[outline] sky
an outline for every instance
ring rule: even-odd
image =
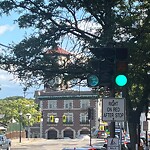
[[[14,14],[10,16],[4,16],[0,17],[0,44],[2,44],[8,46],[12,43],[17,43],[21,41],[24,37],[25,35],[29,35],[31,32],[31,30],[24,29],[20,29],[17,24],[14,24],[14,20],[18,17]],[[8,73],[8,72],[1,70],[0,71],[0,89],[1,87],[0,94],[0,99],[7,98],[5,97],[18,96],[24,96],[23,88],[24,87],[20,85],[19,81],[16,81],[13,76],[13,75]],[[40,89],[31,88],[25,93],[26,98],[34,98],[34,94],[35,90],[39,90],[42,89],[42,85]],[[74,90],[78,90],[79,88],[80,87],[75,87]],[[90,90],[87,88],[83,88],[85,89],[80,89],[83,90]],[[0,46],[0,50],[2,47],[3,46]]]
[[[13,20],[17,19],[16,18],[16,16],[14,15],[10,16],[4,16],[0,17],[0,44],[3,44],[8,46],[8,44],[13,42],[16,43],[20,42],[24,37],[25,34],[28,34],[26,33],[31,31],[30,30],[20,29],[16,23],[15,25]],[[8,72],[1,70],[0,71],[0,89],[1,87],[0,94],[0,99],[7,98],[5,97],[18,96],[24,96],[23,88],[24,87],[20,85],[19,81],[16,81],[13,76],[13,75],[8,73]],[[34,91],[38,89],[36,89],[32,88],[28,90],[25,95],[26,95],[26,98],[34,98]],[[0,46],[0,50],[2,47],[3,46]]]

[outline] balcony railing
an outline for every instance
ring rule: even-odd
[[[89,121],[83,121],[81,122],[79,123],[81,124],[89,124]]]
[[[73,122],[65,122],[62,124],[73,124]]]

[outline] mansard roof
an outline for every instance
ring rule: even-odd
[[[57,47],[53,49],[49,49],[45,52],[48,54],[54,54],[67,55],[71,55],[71,53],[67,51],[62,48],[58,47]]]

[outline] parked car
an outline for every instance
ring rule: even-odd
[[[4,135],[0,135],[0,150],[10,150],[11,146],[11,140],[9,139]]]

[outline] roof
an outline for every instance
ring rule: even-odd
[[[69,90],[66,90],[62,91],[50,91],[46,92],[44,91],[40,91],[39,95],[37,95],[38,100],[39,99],[43,99],[44,101],[44,99],[55,100],[62,99],[60,100],[67,99],[98,99],[98,95],[94,93],[91,91],[79,91]]]
[[[48,54],[56,54],[67,55],[71,55],[71,53],[67,51],[62,48],[58,47],[54,48],[56,49],[49,49],[45,52]]]

